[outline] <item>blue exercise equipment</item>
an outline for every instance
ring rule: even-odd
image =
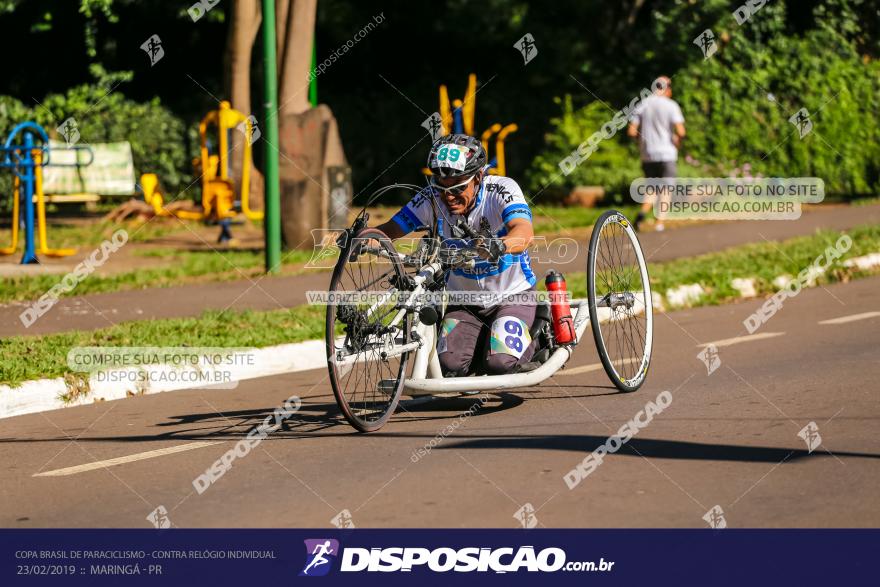
[[[35,248],[34,229],[34,197],[37,192],[38,178],[42,168],[48,165],[75,167],[92,164],[94,154],[88,146],[75,146],[50,149],[48,134],[40,125],[30,120],[14,126],[0,150],[0,169],[11,169],[15,175],[16,183],[19,188],[14,196],[20,198],[13,203],[13,241],[11,247],[0,250],[1,254],[14,254],[17,249],[17,229],[20,225],[24,230],[24,250],[20,264],[35,264],[39,263]],[[87,151],[91,156],[87,163],[61,164],[51,164],[50,155],[51,150]],[[19,135],[22,143],[14,144]],[[41,226],[45,220],[41,217]],[[41,192],[37,197],[42,198]]]

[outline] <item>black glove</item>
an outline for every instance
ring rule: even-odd
[[[504,242],[501,238],[494,237],[490,238],[477,239],[475,246],[480,256],[494,264],[498,263],[500,259],[504,256],[507,250]]]
[[[345,230],[336,240],[336,244],[340,250],[343,250],[350,245],[349,256],[349,261],[355,262],[362,253],[367,244],[368,239],[360,238],[352,238],[353,232],[350,230]]]

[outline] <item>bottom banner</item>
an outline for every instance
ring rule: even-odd
[[[233,585],[269,581],[281,584],[349,584],[354,581],[428,585],[459,584],[561,584],[634,585],[636,581],[660,585],[798,585],[823,584],[878,585],[874,558],[880,547],[880,530],[454,530],[180,530],[27,530],[0,530],[0,585]]]

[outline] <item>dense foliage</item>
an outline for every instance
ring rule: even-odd
[[[880,187],[880,63],[858,52],[857,35],[860,25],[857,15],[846,2],[831,2],[815,7],[814,27],[797,36],[788,31],[789,18],[785,4],[767,4],[740,26],[729,12],[717,10],[724,2],[707,2],[706,13],[717,13],[717,20],[702,25],[713,30],[718,51],[706,60],[696,46],[677,45],[692,53],[688,64],[673,74],[674,97],[682,105],[688,132],[680,163],[682,173],[690,175],[716,175],[813,176],[825,179],[827,192],[845,195],[875,193]],[[531,188],[553,195],[577,185],[601,185],[617,195],[625,191],[627,181],[640,173],[632,166],[637,155],[623,132],[603,142],[595,153],[568,176],[561,175],[558,163],[615,114],[597,100],[575,111],[568,96],[562,100],[562,113],[550,121],[551,130],[545,137],[546,150],[535,158],[529,174]],[[669,22],[687,22],[686,6],[682,4],[657,21],[657,38],[676,33]],[[808,111],[814,128],[801,139],[797,128],[788,120],[803,107]]]
[[[158,97],[143,103],[127,99],[123,94],[110,91],[106,85],[89,84],[73,87],[63,94],[51,94],[30,108],[21,102],[8,96],[0,97],[0,135],[5,137],[15,124],[24,120],[33,120],[42,125],[52,139],[65,140],[58,128],[68,118],[74,118],[80,136],[77,144],[83,145],[106,142],[127,141],[131,144],[136,176],[146,172],[158,173],[166,189],[175,191],[186,186],[192,175],[187,146],[187,130],[183,122],[162,105]]]
[[[826,179],[829,191],[864,193],[878,188],[878,54],[880,50],[880,0],[770,0],[741,25],[731,15],[746,0],[558,0],[550,3],[531,0],[386,0],[382,2],[318,1],[316,44],[319,63],[351,39],[380,12],[385,19],[318,77],[318,95],[335,113],[360,199],[374,188],[395,181],[419,181],[429,140],[421,124],[437,107],[437,86],[447,83],[452,97],[462,96],[468,73],[476,72],[480,81],[476,115],[477,133],[494,123],[517,123],[520,129],[507,140],[508,173],[542,194],[565,193],[573,184],[600,184],[617,194],[638,169],[637,153],[622,131],[602,145],[573,175],[552,182],[559,161],[660,74],[673,75],[675,96],[682,104],[690,132],[684,150],[694,163],[680,165],[687,173],[732,172],[746,164],[763,175],[817,175]],[[140,170],[156,170],[167,184],[176,185],[190,174],[187,135],[224,94],[224,49],[234,0],[223,0],[196,23],[187,14],[188,4],[137,0],[0,0],[0,23],[7,46],[19,48],[8,56],[9,73],[0,82],[1,102],[8,105],[0,121],[39,113],[38,99],[60,120],[46,122],[53,128],[76,111],[86,140],[105,140],[131,131]],[[801,140],[787,119],[802,107],[811,112],[814,131]],[[152,67],[140,45],[153,34],[160,36],[166,57]],[[720,49],[707,61],[693,41],[704,29],[712,29]],[[539,54],[526,65],[514,45],[525,33],[533,34]],[[259,45],[253,55],[252,104],[260,104],[261,70]],[[83,107],[82,100],[99,99],[101,86],[114,89],[93,111]],[[105,85],[115,74],[121,83]]]

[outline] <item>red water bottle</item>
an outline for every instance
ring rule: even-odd
[[[550,302],[555,339],[558,344],[567,344],[576,342],[576,336],[570,306],[567,299],[566,283],[562,274],[552,270],[547,274],[545,282]]]

